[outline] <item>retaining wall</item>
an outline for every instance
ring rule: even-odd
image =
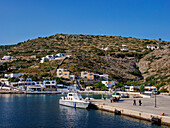
[[[104,105],[95,104],[98,108],[98,109],[111,112],[115,112],[115,110],[116,110],[120,111],[122,115],[124,115],[137,118],[140,119],[149,120],[147,121],[152,121],[153,116],[155,118],[161,119],[161,124],[167,125],[170,126],[170,117],[166,116],[162,116],[148,113],[131,110],[118,108],[112,106]]]

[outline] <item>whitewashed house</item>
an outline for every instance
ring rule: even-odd
[[[2,60],[11,60],[11,56],[3,56]]]
[[[17,74],[11,73],[9,74],[5,74],[4,77],[9,79],[10,78],[14,77],[17,78],[18,78],[24,74]]]
[[[107,51],[112,50],[108,47],[104,48],[101,48],[102,50]]]
[[[39,62],[41,63],[43,63],[48,60],[47,59],[46,57],[42,57],[41,61]]]
[[[57,56],[55,57],[65,57],[65,54],[61,53],[59,53],[55,55]]]
[[[54,60],[55,59],[55,55],[47,55],[46,58],[50,60]]]
[[[151,49],[152,50],[156,49],[156,47],[152,45],[147,45],[147,49]],[[159,48],[159,47],[158,46],[158,48]]]
[[[42,63],[43,63],[48,60],[50,61],[53,60],[59,60],[64,58],[62,57],[71,57],[71,55],[66,55],[62,53],[59,53],[55,55],[47,55],[46,57],[42,57],[41,61],[39,62]]]
[[[123,51],[129,51],[129,49],[127,48],[123,48],[119,50]]]
[[[44,89],[42,90],[47,91],[57,91],[56,84],[56,80],[44,80],[43,83]]]
[[[8,79],[4,78],[0,78],[0,85],[3,86],[1,85],[5,85],[9,86],[9,82]]]

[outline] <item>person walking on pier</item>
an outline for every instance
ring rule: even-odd
[[[134,98],[133,102],[133,106],[136,106],[136,100]]]
[[[140,107],[142,103],[140,99],[139,100],[139,105]]]

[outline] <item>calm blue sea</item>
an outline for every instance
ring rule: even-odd
[[[160,126],[154,125],[153,125],[149,122],[131,118],[129,118],[125,116],[114,115],[114,113],[105,112],[98,110],[94,110],[78,109],[62,106],[58,104],[58,101],[60,97],[60,95],[36,95],[14,94],[1,94],[0,97],[0,128],[160,128]]]

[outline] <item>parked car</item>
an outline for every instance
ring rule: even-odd
[[[123,92],[123,95],[122,93],[120,97],[123,98],[129,98],[129,95],[127,93],[126,96]]]

